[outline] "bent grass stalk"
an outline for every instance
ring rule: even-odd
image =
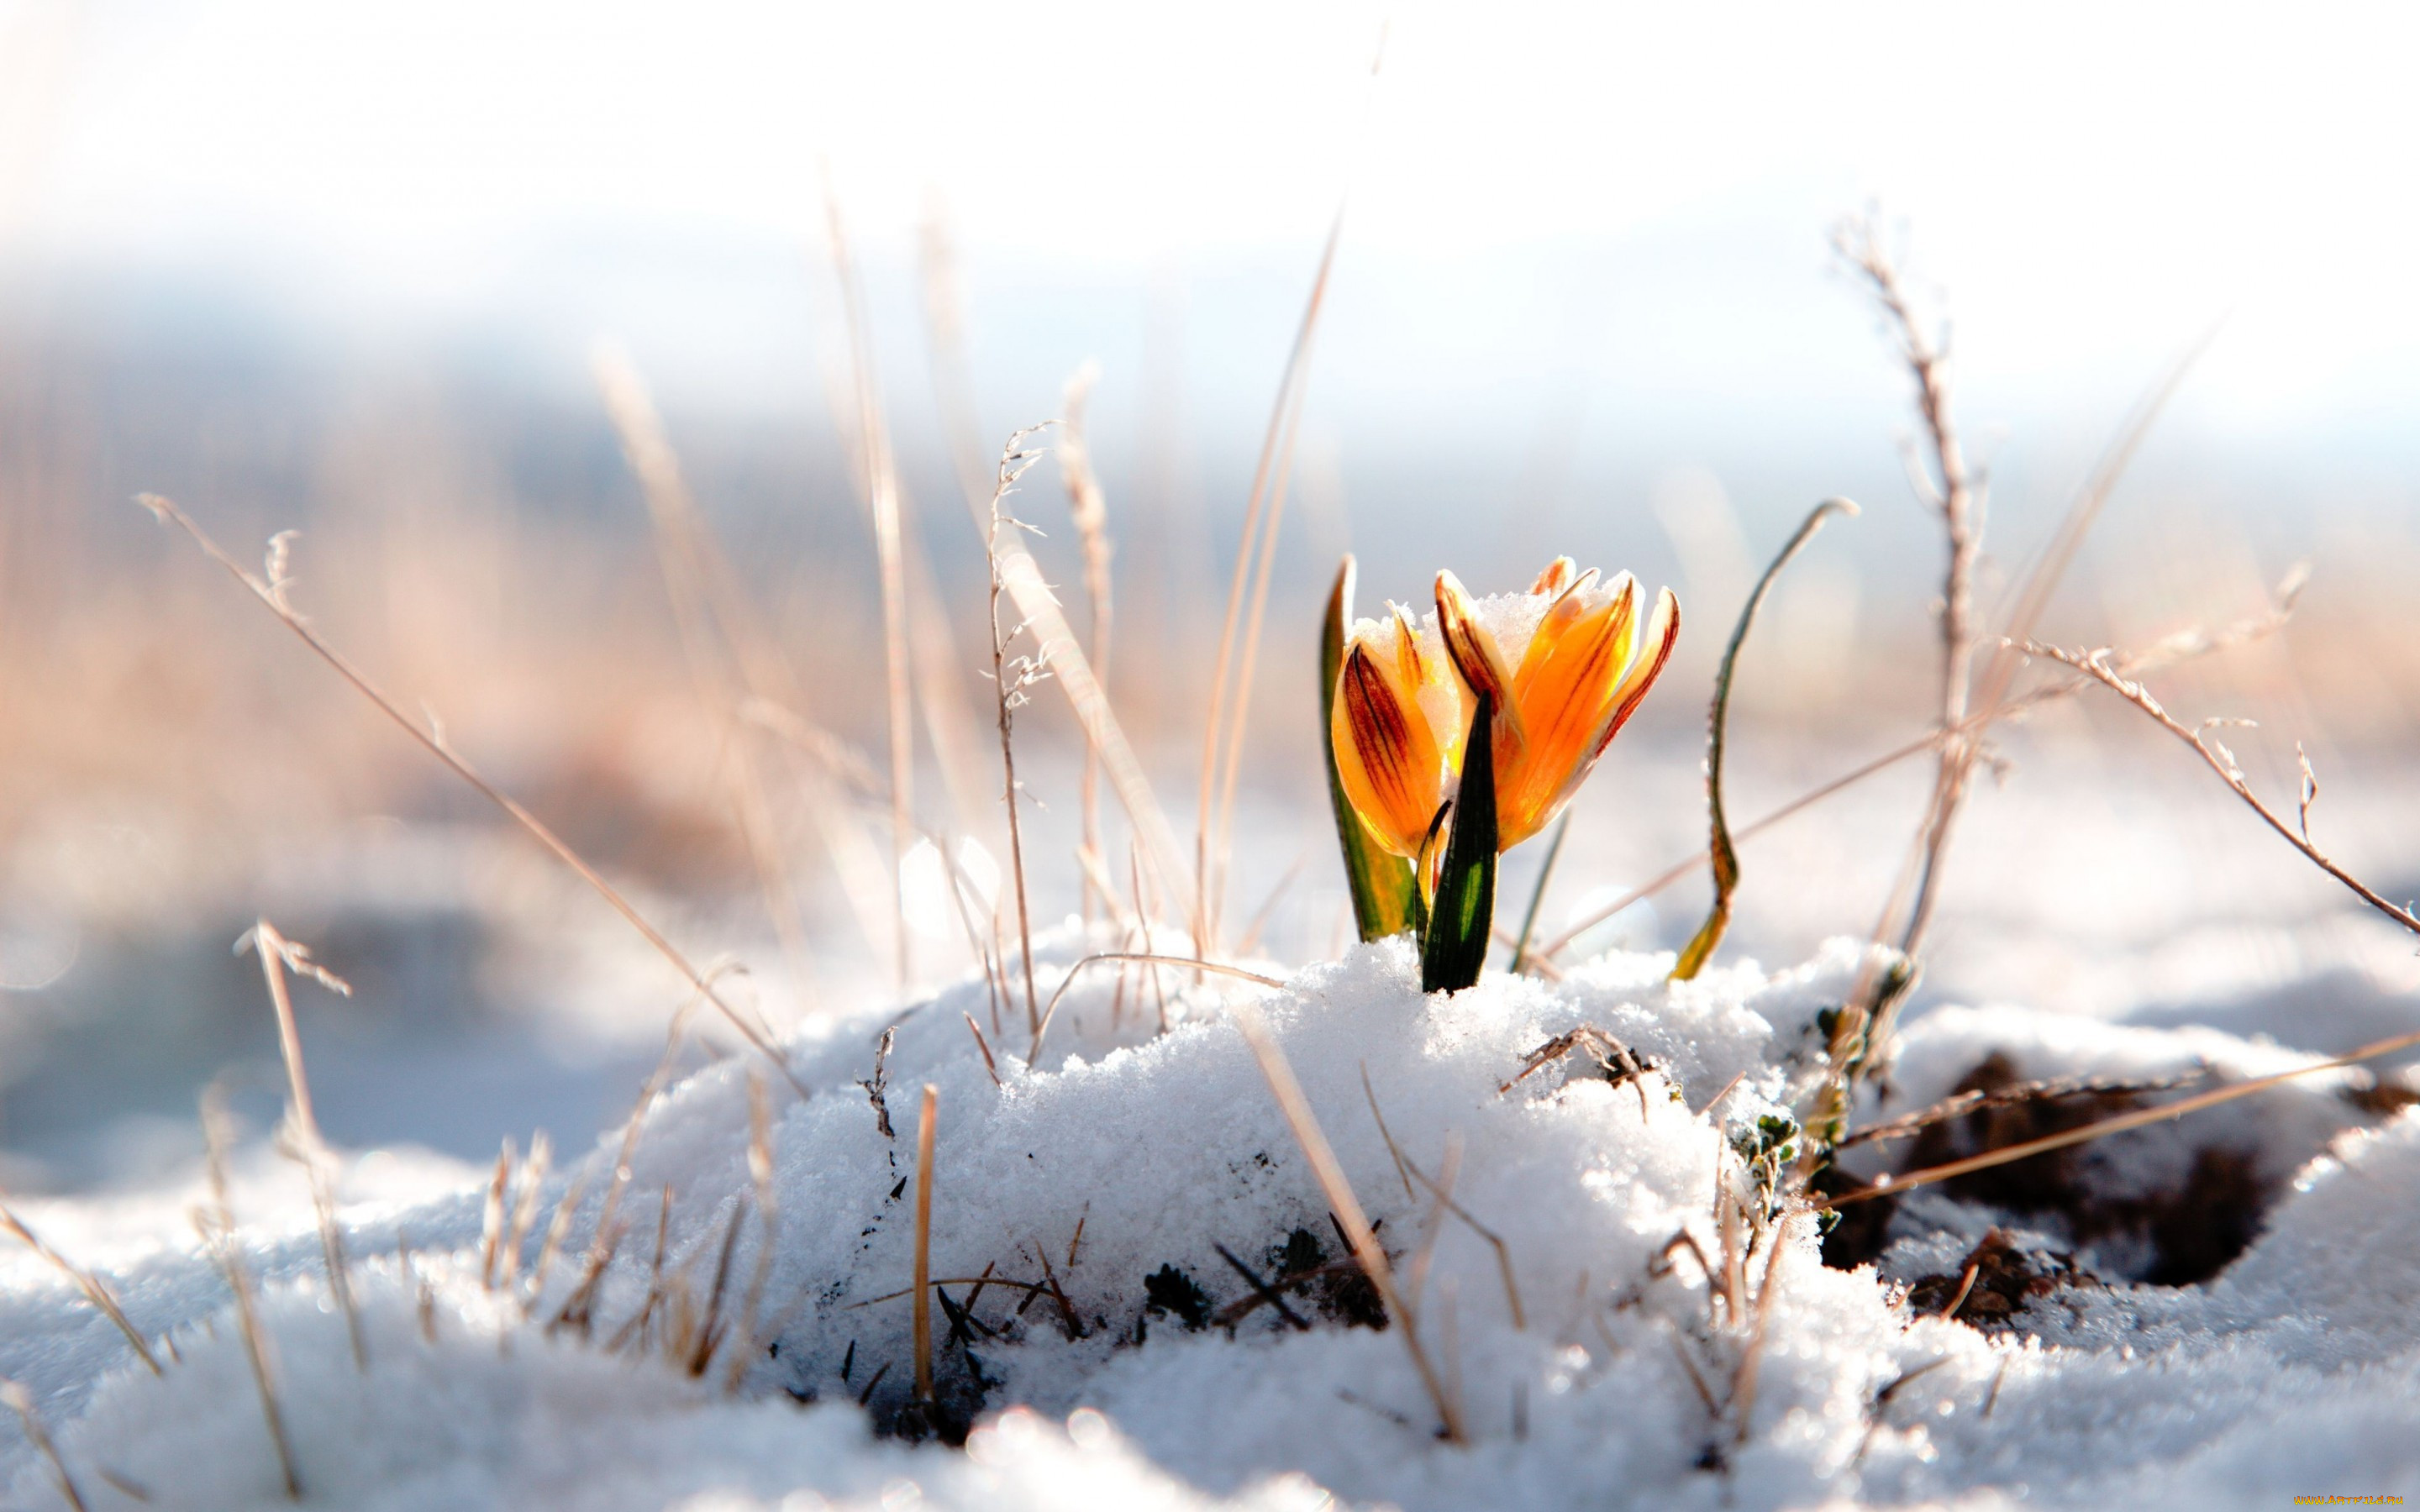
[[[1344,224],[1355,169],[1348,169],[1297,332],[1287,361],[1258,458],[1222,622],[1203,743],[1196,857],[1195,935],[1198,953],[1216,954],[1248,713],[1277,541],[1309,379],[1309,366]],[[1363,140],[1385,55],[1387,27],[1382,24],[1372,60],[1369,89],[1363,98]],[[1237,620],[1249,579],[1253,605],[1231,691],[1230,674],[1237,651]],[[1219,777],[1219,738],[1228,735],[1223,781]],[[1253,566],[1256,537],[1259,549],[1256,574]]]
[[[1816,505],[1762,575],[1743,608],[1717,671],[1709,717],[1707,788],[1714,901],[1706,920],[1680,954],[1670,979],[1691,980],[1704,965],[1726,933],[1731,915],[1731,901],[1740,878],[1740,867],[1723,810],[1721,781],[1728,714],[1737,660],[1757,614],[1783,569],[1810,542],[1825,521],[1835,514],[1856,515],[1859,507],[1850,500],[1835,497]]]

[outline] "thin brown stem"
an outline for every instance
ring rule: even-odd
[[[2173,717],[2140,681],[2128,677],[2112,663],[2107,651],[2075,652],[2027,640],[2017,646],[2025,656],[2054,661],[2079,672],[2111,690],[2194,749],[2223,781],[2281,838],[2368,905],[2410,932],[2420,935],[2420,918],[2410,908],[2394,904],[2319,851],[2307,837],[2307,808],[2304,809],[2302,825],[2290,823],[2254,794],[2242,769],[2224,744],[2210,737],[2208,723],[2198,730],[2189,729]]]
[[[2136,1110],[2072,1129],[1908,1173],[1881,1175],[1870,1185],[1811,1203],[1816,1211],[1838,1208],[1994,1167],[2042,1153],[2164,1121],[2244,1097],[2300,1076],[2348,1066],[2420,1045],[2420,1031],[2375,1041],[2347,1054],[2300,1067],[2225,1086],[2164,1105]],[[2420,933],[2420,920],[2408,925]]]
[[[267,1429],[280,1466],[285,1494],[289,1501],[301,1502],[302,1491],[284,1416],[277,1397],[270,1345],[237,1241],[225,1167],[228,1135],[222,1090],[216,1082],[205,1088],[201,1101],[201,1119],[205,1136],[211,1206],[194,1211],[194,1222],[209,1244],[233,1295],[240,1329],[253,1373]]]
[[[147,493],[138,499],[160,521],[179,527],[209,557],[243,585],[319,658],[452,772],[499,809],[587,885],[676,970],[703,999],[713,1005],[752,1047],[773,1063],[802,1099],[810,1095],[772,1040],[721,996],[706,976],[615,888],[549,826],[472,767],[438,733],[423,730],[335,648],[321,638],[287,600],[284,580],[263,581],[230,556],[170,499]]]
[[[1012,435],[1000,458],[991,502],[986,554],[989,569],[988,625],[997,726],[1003,771],[1002,791],[1010,845],[1011,872],[1016,906],[1029,1031],[1038,1040],[1041,1021],[1033,981],[1031,925],[1014,754],[1013,723],[1015,711],[1026,701],[1026,690],[1045,674],[1043,657],[1008,657],[1008,644],[1025,626],[1003,627],[1000,607],[1008,588],[1003,571],[1001,537],[1004,529],[1024,527],[1005,513],[1003,503],[1016,482],[1040,455],[1022,447],[1037,426]]]
[[[1835,235],[1837,251],[1867,282],[1871,298],[1885,318],[1916,387],[1916,405],[1930,448],[1933,472],[1910,469],[1941,519],[1947,549],[1943,594],[1939,608],[1942,659],[1939,729],[1947,734],[1964,725],[1969,710],[1975,643],[1974,576],[1982,536],[1980,493],[1970,472],[1952,410],[1947,339],[1935,343],[1910,306],[1900,270],[1868,220],[1847,224]],[[1951,734],[1941,744],[1939,772],[1922,839],[1924,859],[1898,947],[1913,955],[1931,914],[1935,876],[1974,765],[1968,737]]]
[[[288,1131],[291,1152],[308,1178],[319,1230],[331,1295],[344,1314],[357,1369],[365,1372],[368,1365],[365,1333],[350,1285],[334,1189],[334,1157],[317,1126],[297,1025],[286,975],[289,967],[317,980],[340,995],[350,996],[350,986],[314,961],[307,949],[284,937],[264,917],[237,942],[239,951],[248,948],[256,951],[274,1012],[289,1090]]]
[[[927,1083],[923,1089],[918,1135],[914,1293],[911,1313],[917,1401],[929,1403],[933,1400],[930,1261],[933,1174],[937,1126],[938,1088]]]
[[[135,1327],[115,1297],[97,1273],[74,1264],[39,1237],[5,1201],[5,1195],[0,1195],[0,1232],[8,1235],[67,1277],[97,1310],[101,1311],[122,1335],[147,1368],[156,1376],[165,1374],[149,1343]]]
[[[37,1412],[31,1396],[23,1384],[13,1380],[0,1379],[0,1402],[4,1402],[19,1415],[26,1441],[47,1462],[62,1497],[74,1512],[88,1512],[88,1507],[65,1462]]]

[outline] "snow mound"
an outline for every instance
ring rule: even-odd
[[[1898,1204],[1883,1267],[1826,1268],[1811,1220],[1776,1224],[1739,1265],[1751,1306],[1734,1318],[1707,1273],[1727,1264],[1715,1187],[1821,1055],[1819,1017],[1850,991],[1862,956],[1850,941],[1777,974],[1743,963],[1668,985],[1669,955],[1608,955],[1557,983],[1496,976],[1460,995],[1422,996],[1409,949],[1390,941],[1295,973],[1278,989],[1095,962],[1074,977],[1032,1067],[1024,1009],[967,981],[893,1018],[830,1026],[792,1046],[804,1101],[745,1058],[717,1064],[646,1108],[591,1304],[565,1323],[613,1182],[614,1143],[545,1186],[524,1251],[495,1269],[527,1277],[538,1267],[547,1211],[568,1191],[566,1243],[536,1289],[489,1279],[479,1190],[350,1223],[370,1365],[357,1370],[303,1222],[252,1241],[281,1408],[311,1502],[351,1506],[1504,1506],[2100,1505],[2118,1498],[2268,1505],[2285,1491],[2409,1489],[2420,1445],[2420,1119],[2365,1114],[2322,1074],[2170,1130],[2186,1143],[2118,1155],[2111,1182],[2139,1196],[2229,1140],[2277,1191],[2250,1248],[2209,1286],[2156,1287],[2079,1273],[1981,1328],[1910,1308],[1914,1271],[1954,1263],[1997,1224],[2034,1245],[2072,1241],[2048,1216],[1928,1191]],[[191,1247],[147,1254],[111,1275],[140,1327],[170,1335],[178,1359],[156,1379],[58,1282],[11,1270],[0,1365],[29,1384],[88,1505],[277,1505],[280,1476],[225,1286]],[[2023,1074],[2149,1078],[2205,1064],[2230,1077],[2311,1059],[2225,1035],[2085,1025],[2002,1009],[1932,1014],[1911,1026],[1887,1116],[1941,1095],[1996,1051]],[[1233,1016],[1247,999],[1283,1055],[1397,1270],[1407,1312],[1469,1442],[1447,1443],[1405,1339],[1350,1265],[1325,1200]],[[931,1232],[935,1402],[916,1403],[911,1320],[918,1106],[926,1085],[938,1098]],[[1610,1036],[1648,1068],[1635,1076],[1580,1046],[1521,1075],[1540,1049],[1583,1027]],[[1,1468],[21,1504],[49,1496],[49,1467],[20,1443]],[[1057,993],[1085,944],[1074,931],[1043,943],[1038,995]],[[770,1168],[752,1171],[752,1103],[764,1101]]]

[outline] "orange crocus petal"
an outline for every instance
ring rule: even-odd
[[[1680,614],[1676,595],[1668,588],[1661,590],[1644,638],[1644,649],[1615,689],[1613,715],[1596,744],[1600,753],[1634,713],[1666,666],[1675,645],[1680,627]]]
[[[1440,801],[1446,764],[1417,700],[1417,686],[1398,687],[1395,675],[1373,651],[1366,639],[1356,639],[1340,671],[1330,731],[1341,782],[1351,804],[1379,845],[1397,856],[1415,856]]]
[[[1529,589],[1530,594],[1559,594],[1572,585],[1577,571],[1576,565],[1569,556],[1559,556],[1544,570]]]
[[[1594,761],[1633,648],[1638,594],[1637,585],[1625,578],[1606,600],[1590,609],[1558,605],[1530,644],[1514,683],[1514,697],[1522,707],[1528,739],[1519,750],[1498,746],[1497,815],[1500,845],[1507,849],[1534,834],[1555,816]]]
[[[1475,604],[1455,575],[1448,569],[1437,574],[1435,592],[1441,638],[1454,668],[1474,695],[1485,693],[1492,700],[1499,746],[1508,733],[1516,749],[1523,738],[1521,714],[1512,694],[1513,676],[1491,632],[1477,618]]]

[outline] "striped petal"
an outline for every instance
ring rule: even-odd
[[[1680,626],[1680,614],[1676,595],[1668,588],[1661,590],[1644,637],[1644,650],[1623,676],[1615,691],[1613,715],[1603,733],[1598,737],[1596,748],[1599,754],[1629,719],[1667,665],[1677,641]]]
[[[1438,573],[1435,588],[1439,631],[1450,661],[1473,695],[1485,694],[1493,701],[1497,739],[1500,748],[1508,733],[1516,749],[1523,740],[1522,717],[1512,694],[1513,675],[1491,631],[1479,620],[1476,606],[1456,576],[1449,570]]]
[[[1526,653],[1513,686],[1529,737],[1518,751],[1498,747],[1497,813],[1500,843],[1509,848],[1549,824],[1593,764],[1633,651],[1639,596],[1637,585],[1625,575],[1605,600],[1589,607],[1569,596],[1551,609]]]
[[[1390,624],[1374,634],[1357,635],[1340,671],[1330,732],[1341,781],[1349,802],[1377,843],[1395,856],[1416,856],[1442,799],[1449,778],[1448,762],[1419,702],[1419,683],[1404,678],[1407,667],[1417,674],[1420,660],[1417,649],[1373,643],[1400,638],[1400,627]]]

